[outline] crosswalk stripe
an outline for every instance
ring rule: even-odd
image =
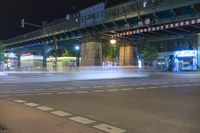
[[[95,122],[97,121],[92,120],[82,117],[78,117],[80,116],[76,117],[72,117],[68,119],[84,124],[90,124]]]
[[[20,103],[24,103],[28,101],[23,100],[12,100],[15,102]]]
[[[35,107],[40,105],[39,104],[30,102],[31,103],[25,103],[23,104],[31,107]]]
[[[108,133],[122,133],[126,132],[126,130],[116,127],[106,124],[99,124],[95,126],[94,127],[100,130],[104,131]]]
[[[71,114],[66,112],[60,111],[52,111],[54,112],[49,112],[52,114],[63,117],[66,116],[70,116]]]
[[[39,107],[35,107],[38,109],[44,111],[49,111],[53,110],[53,108],[45,106],[41,106]]]

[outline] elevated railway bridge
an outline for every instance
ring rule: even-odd
[[[75,14],[66,15],[66,17],[51,23],[41,29],[25,34],[3,41],[4,46],[9,50],[17,52],[19,56],[26,51],[36,51],[43,55],[45,63],[48,52],[52,49],[63,48],[72,45],[77,45],[81,46],[81,66],[92,66],[101,64],[102,60],[102,45],[108,43],[110,39],[116,39],[120,45],[120,65],[132,65],[135,61],[133,56],[137,47],[145,43],[171,40],[190,35],[194,35],[197,37],[193,39],[193,43],[199,52],[200,50],[200,38],[197,33],[200,31],[200,0],[133,0],[113,7],[106,7],[104,3],[100,3],[82,10]],[[95,61],[98,56],[99,60]]]

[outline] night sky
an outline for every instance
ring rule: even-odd
[[[91,5],[96,4],[100,2],[104,2],[106,0],[0,0],[0,40],[3,40],[11,38],[21,34],[35,30],[39,29],[37,28],[26,26],[23,30],[20,26],[22,17],[23,19],[24,17],[25,21],[40,25],[41,25],[41,22],[45,21],[50,22],[56,19],[62,18],[66,16],[66,14],[69,14],[78,12],[78,10],[86,8]],[[114,5],[127,0],[107,0],[107,6],[109,6]]]

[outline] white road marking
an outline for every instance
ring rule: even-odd
[[[126,88],[121,90],[125,91],[129,91],[134,89],[131,88]]]
[[[99,124],[93,127],[95,127],[96,128],[103,131],[110,133],[123,133],[127,131],[125,130],[120,128],[105,124]]]
[[[41,106],[39,107],[35,107],[38,109],[44,111],[49,111],[53,110],[53,108],[45,106]]]
[[[129,85],[117,85],[120,87],[127,87]]]
[[[100,92],[104,92],[104,90],[95,90],[91,92],[97,93]]]
[[[45,87],[50,87],[50,85],[41,85]]]
[[[75,93],[80,94],[84,94],[89,92],[87,91],[76,91]]]
[[[32,89],[35,91],[42,91],[46,89],[44,89]]]
[[[65,87],[67,88],[63,88],[66,89],[76,89],[76,87]]]
[[[170,86],[159,86],[162,88],[168,88]]]
[[[180,87],[182,85],[172,85],[172,87]]]
[[[154,89],[159,88],[157,87],[149,87],[147,88]]]
[[[61,90],[63,88],[50,88],[50,90]]]
[[[139,84],[137,84],[128,84],[131,86],[135,86]]]
[[[20,103],[24,103],[28,101],[23,100],[12,100],[15,102]]]
[[[16,96],[29,96],[34,94],[16,94]]]
[[[188,84],[184,84],[181,86],[193,86],[189,84]]]
[[[110,92],[115,92],[120,90],[117,89],[110,89],[106,91]]]
[[[60,111],[54,111],[49,113],[54,114],[55,114],[55,115],[63,117],[66,116],[70,116],[71,114],[66,112]]]
[[[109,86],[105,86],[109,88],[116,87],[115,85],[107,85]]]
[[[82,117],[76,116],[78,117],[74,117],[68,118],[71,120],[84,124],[90,124],[95,122],[97,121],[92,120]]]
[[[103,88],[105,86],[94,86],[91,88]]]
[[[159,83],[151,83],[149,84],[156,85],[161,84]]]
[[[23,104],[31,107],[35,107],[40,105],[39,104],[30,102],[31,103],[25,103]]]
[[[144,87],[137,87],[139,88],[134,88],[140,90],[144,89],[148,89]]]
[[[200,84],[192,84],[196,86],[200,85]]]
[[[160,82],[163,84],[168,84],[168,82]]]
[[[80,87],[80,89],[89,89],[91,87]]]
[[[4,97],[2,98],[6,97],[9,97],[11,95],[0,95],[0,97]]]
[[[62,94],[71,94],[71,92],[60,92],[56,93],[61,95]]]
[[[50,95],[54,93],[52,93],[40,93],[37,95]]]

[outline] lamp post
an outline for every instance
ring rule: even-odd
[[[76,60],[78,68],[80,65],[79,59],[80,55],[79,57],[80,46],[78,45],[76,46],[75,47],[76,53],[77,55]]]

